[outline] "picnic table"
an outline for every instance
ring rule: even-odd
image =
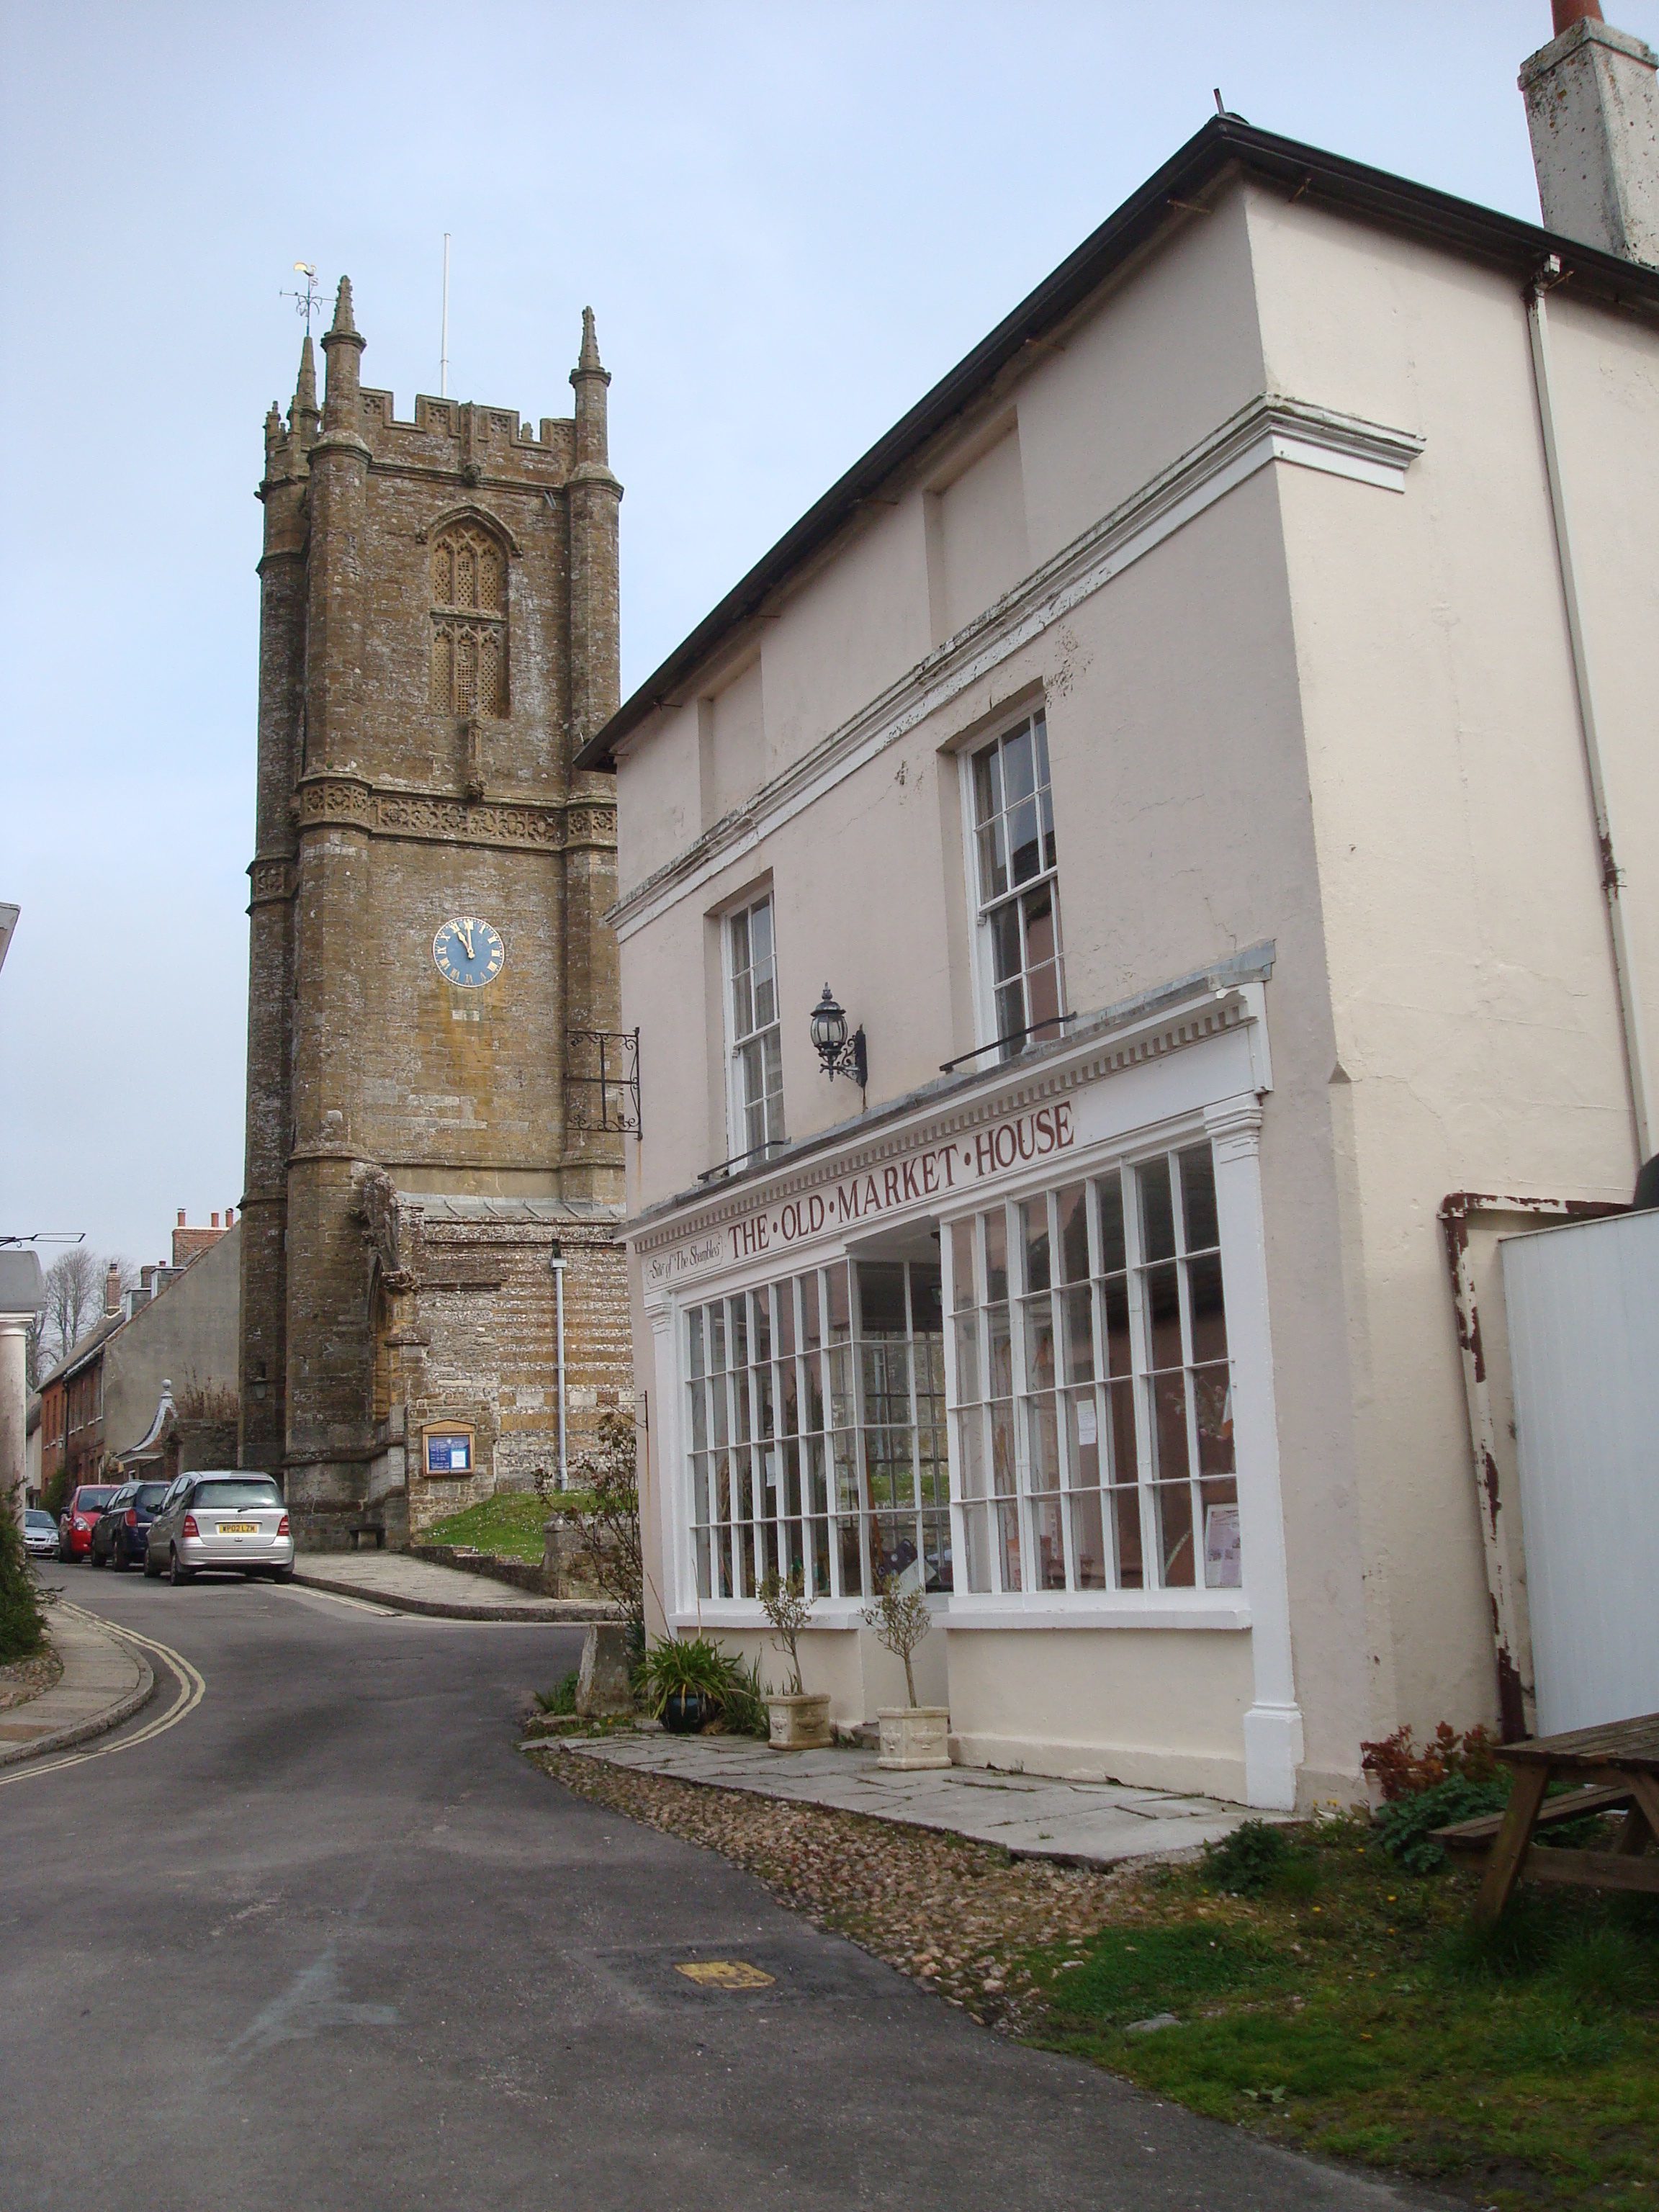
[[[1500,1916],[1519,1880],[1659,1893],[1659,1712],[1640,1717],[1503,1746],[1495,1755],[1512,1770],[1509,1804],[1503,1814],[1458,1823],[1436,1832],[1449,1850],[1485,1856],[1485,1873],[1474,1910],[1476,1921],[1489,1922]],[[1536,1840],[1539,1829],[1588,1814],[1623,1810],[1624,1818],[1608,1850],[1592,1850],[1543,1845]],[[1553,1796],[1547,1795],[1553,1782],[1575,1785]]]

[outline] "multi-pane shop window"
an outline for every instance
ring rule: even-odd
[[[979,923],[988,939],[995,1038],[1008,1058],[1029,1042],[1056,1036],[1064,1007],[1054,831],[1044,716],[1039,714],[973,756],[972,769]]]
[[[730,917],[727,927],[732,1121],[731,1144],[734,1158],[763,1158],[784,1140],[781,1058],[772,901],[769,896]]]
[[[957,1222],[951,1228],[952,1424],[964,1554],[960,1584],[980,1593],[1238,1587],[1241,1578],[1231,1391],[1212,1158],[1207,1141]]]
[[[686,1317],[687,1428],[693,1549],[699,1594],[705,1598],[751,1598],[769,1571],[799,1575],[811,1595],[868,1599],[888,1576],[935,1591],[951,1587],[939,1267],[905,1261],[850,1265],[842,1261],[692,1308]]]

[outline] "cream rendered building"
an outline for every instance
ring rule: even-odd
[[[1620,1206],[1645,1155],[1659,967],[1659,273],[1222,117],[1207,125],[817,505],[620,711],[582,757],[617,772],[623,1018],[641,1028],[644,1137],[630,1155],[629,1250],[653,1625],[767,1650],[754,1584],[770,1565],[802,1571],[817,1598],[805,1674],[850,1723],[901,1694],[860,1613],[884,1573],[926,1585],[936,1621],[918,1662],[961,1761],[1200,1790],[1270,1808],[1361,1793],[1361,1745],[1401,1723],[1527,1722],[1524,1556],[1512,1493],[1495,1233],[1528,1222],[1470,1194]],[[825,982],[867,1043],[868,1087],[824,1073],[808,1024]],[[1459,1346],[1477,1298],[1485,1359]]]

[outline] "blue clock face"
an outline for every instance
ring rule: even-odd
[[[442,923],[433,941],[433,957],[439,972],[449,984],[474,988],[491,981],[500,971],[505,959],[502,939],[494,927],[478,917],[453,917]]]

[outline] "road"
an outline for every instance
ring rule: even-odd
[[[570,1796],[516,1754],[514,1717],[526,1693],[574,1665],[580,1631],[391,1617],[298,1589],[203,1581],[186,1589],[79,1570],[58,1574],[76,1601],[177,1650],[202,1676],[200,1703],[143,1743],[0,1782],[0,2212],[548,2212],[718,2211],[744,2206],[1066,2212],[1374,2212],[1419,2199],[1297,2160],[1146,2099],[1086,2067],[1009,2044],[857,1950],[784,1911],[727,1862]],[[760,1992],[701,1990],[673,1970],[696,1956],[744,1959],[776,1977]]]

